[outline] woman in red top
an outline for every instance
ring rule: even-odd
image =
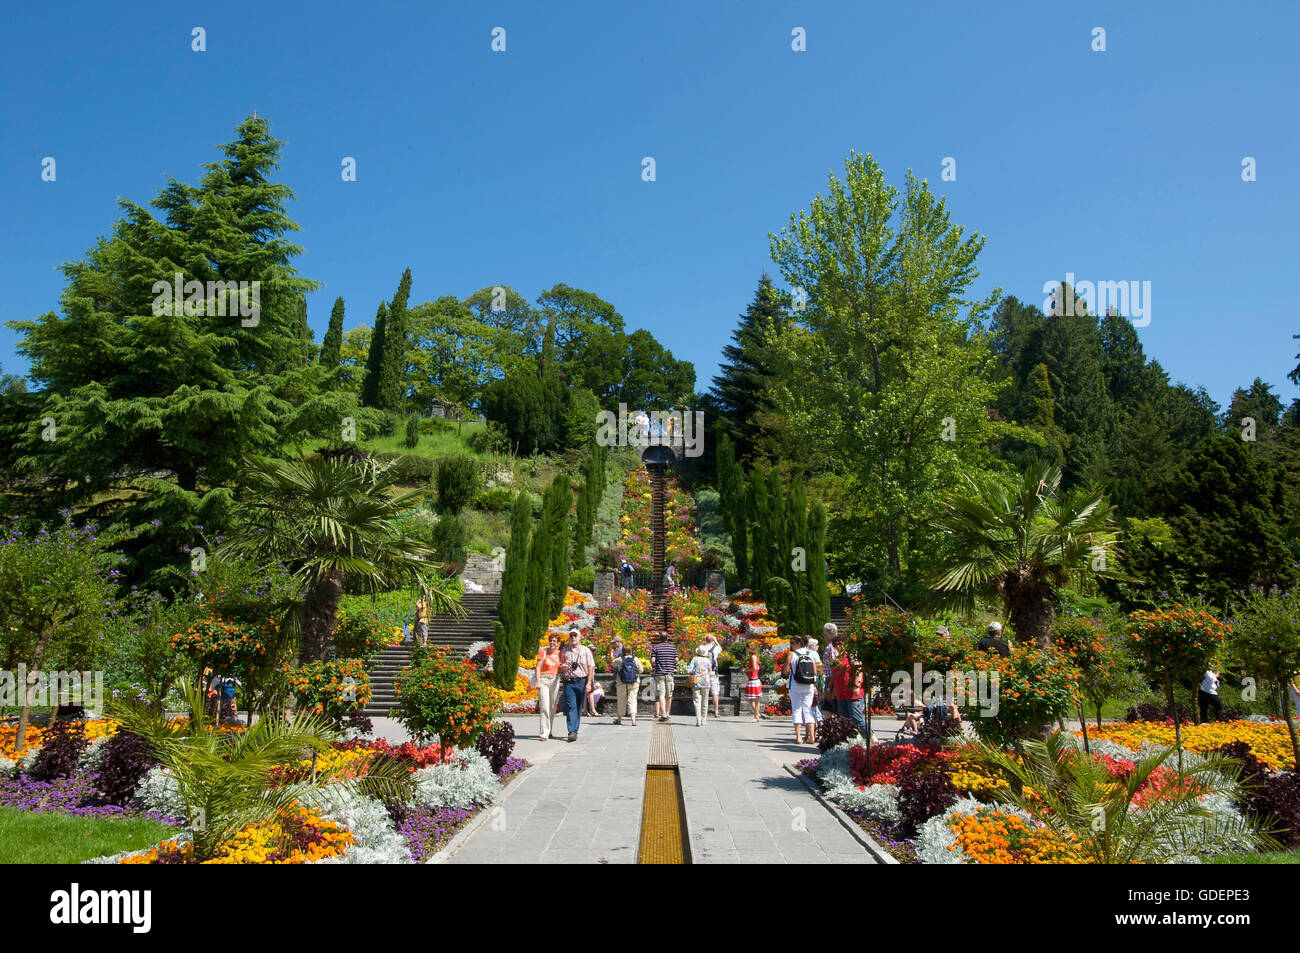
[[[749,647],[750,653],[747,680],[743,695],[750,704],[753,715],[751,723],[758,722],[761,716],[759,708],[763,691],[763,687],[760,678],[760,663],[757,646],[752,643]]]
[[[842,653],[836,661],[834,673],[834,693],[837,712],[840,716],[852,720],[860,733],[865,735],[866,729],[863,706],[863,701],[865,693],[863,673],[847,653]]]

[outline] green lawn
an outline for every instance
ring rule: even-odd
[[[1285,851],[1281,852],[1270,852],[1259,854],[1232,854],[1208,859],[1206,863],[1217,864],[1300,864],[1300,852],[1292,851]]]
[[[467,441],[471,435],[484,429],[484,425],[477,423],[464,423],[460,435],[456,431],[454,423],[449,431],[421,434],[416,448],[406,448],[404,440],[404,427],[400,427],[398,433],[387,437],[380,436],[366,439],[363,444],[364,448],[371,451],[407,454],[419,457],[434,458],[451,455],[467,454],[472,456],[476,455],[469,447]]]
[[[0,808],[0,864],[54,864],[75,863],[128,850],[147,848],[175,834],[175,828],[144,819],[103,819],[81,818],[55,813],[32,813],[9,808]]]

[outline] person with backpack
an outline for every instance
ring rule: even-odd
[[[634,569],[629,560],[625,557],[622,561],[620,569],[622,580],[622,588],[626,591],[632,591],[634,584]]]
[[[654,687],[656,693],[655,716],[659,722],[669,723],[674,686],[674,679],[678,657],[677,649],[671,640],[669,633],[662,631],[656,634],[655,643],[652,647],[652,671]]]
[[[621,725],[623,716],[630,717],[631,726],[636,727],[637,706],[641,669],[641,665],[631,646],[627,645],[622,648],[622,655],[614,671],[616,677],[617,697],[617,707],[614,721],[615,725]]]
[[[812,710],[819,660],[808,648],[808,637],[804,635],[795,635],[792,640],[792,648],[788,668],[788,687],[797,744],[806,743],[816,744],[816,721]]]
[[[719,660],[722,651],[717,636],[710,632],[706,637],[704,646],[709,653],[712,670],[710,690],[714,717],[719,719],[720,689]]]
[[[709,696],[711,690],[713,669],[711,653],[707,647],[702,645],[698,647],[687,669],[688,679],[692,694],[696,718],[696,726],[704,726],[707,720]]]

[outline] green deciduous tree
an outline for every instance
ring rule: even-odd
[[[767,348],[776,377],[769,390],[775,409],[787,418],[784,437],[786,455],[852,478],[874,552],[866,557],[895,577],[932,547],[931,527],[941,489],[966,466],[983,461],[988,443],[999,435],[1016,435],[1019,429],[989,420],[987,409],[997,395],[989,339],[980,321],[997,297],[971,302],[962,298],[977,276],[976,260],[984,240],[951,223],[946,205],[909,173],[901,199],[872,157],[852,154],[846,162],[843,180],[831,175],[828,195],[815,196],[808,211],[795,214],[780,235],[770,235],[772,254],[788,284],[807,293],[807,304]]]

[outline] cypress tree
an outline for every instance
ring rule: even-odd
[[[376,406],[387,411],[401,411],[406,407],[407,385],[406,380],[409,328],[408,303],[412,279],[411,272],[407,267],[400,280],[399,286],[389,306],[385,329],[384,344],[377,383]]]
[[[790,543],[787,535],[788,527],[786,521],[784,492],[780,471],[773,467],[767,469],[767,479],[768,529],[766,534],[768,551],[767,560],[767,575],[764,582],[772,577],[788,578],[790,574]],[[765,584],[764,590],[772,599],[776,594],[769,592]]]
[[[543,520],[534,527],[528,551],[527,576],[525,587],[525,638],[540,641],[547,631],[550,616],[551,590],[551,547],[544,515]]]
[[[341,360],[341,350],[344,314],[344,301],[343,297],[337,297],[333,305],[327,331],[324,337],[318,359],[318,363],[328,370],[332,371],[339,367]]]
[[[369,349],[366,360],[365,371],[360,396],[361,403],[366,406],[378,407],[378,391],[385,344],[388,309],[386,302],[381,302],[377,311]]]
[[[546,528],[550,562],[550,577],[551,596],[549,601],[548,620],[558,615],[563,606],[569,572],[569,541],[573,532],[568,522],[569,510],[572,504],[572,495],[570,479],[564,472],[556,474],[548,491],[543,521]]]
[[[494,644],[494,680],[499,687],[512,689],[523,642],[525,623],[525,591],[528,568],[528,536],[531,519],[531,507],[526,493],[520,491],[515,500],[511,516],[511,530],[506,557]]]
[[[806,632],[816,634],[830,618],[830,600],[827,586],[825,556],[825,542],[827,523],[825,507],[820,501],[814,500],[809,507],[807,519],[807,592],[809,597],[805,608],[806,614],[804,626]]]
[[[762,464],[751,469],[748,484],[748,501],[747,505],[752,539],[752,555],[750,567],[750,587],[757,596],[761,597],[766,580],[771,576],[769,535],[770,531],[770,520],[767,479]]]

